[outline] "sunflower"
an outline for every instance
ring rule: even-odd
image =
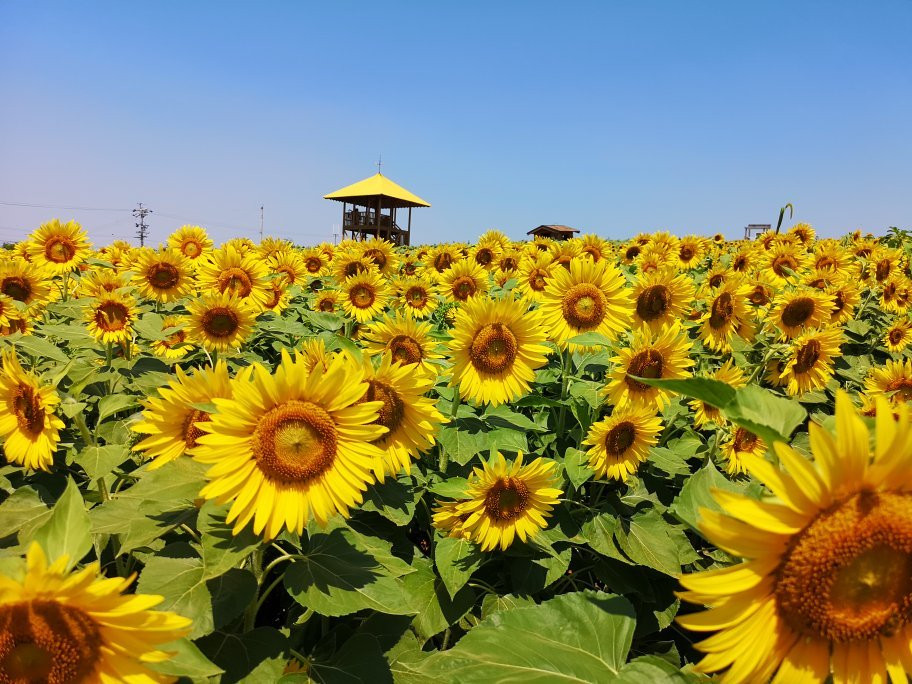
[[[129,286],[129,281],[125,274],[119,273],[113,270],[105,269],[95,269],[81,275],[79,279],[77,293],[81,297],[96,297],[100,294],[106,292],[111,292]]]
[[[91,252],[91,245],[85,232],[78,222],[72,221],[62,224],[57,218],[40,226],[29,238],[28,251],[31,261],[40,268],[46,268],[50,274],[55,275],[70,272],[86,259]]]
[[[881,368],[872,367],[865,381],[865,393],[873,398],[882,395],[889,397],[895,403],[904,403],[912,400],[912,360],[887,360]]]
[[[626,265],[631,265],[636,262],[642,251],[642,246],[634,240],[622,248],[621,257],[621,261]]]
[[[504,247],[496,260],[496,268],[502,271],[507,272],[517,271],[522,261],[523,255],[520,249],[512,248],[508,248]]]
[[[488,273],[484,268],[469,260],[462,260],[455,263],[439,277],[439,290],[445,299],[452,302],[464,302],[473,297],[486,295],[488,288]]]
[[[0,294],[0,329],[10,326],[10,320],[18,320],[21,316],[21,315],[14,302],[10,297]]]
[[[136,303],[132,296],[118,291],[100,293],[87,307],[85,313],[88,331],[100,344],[116,344],[131,341],[133,333],[133,325],[137,317]]]
[[[826,293],[833,297],[833,307],[830,319],[830,324],[842,324],[853,318],[855,310],[860,301],[860,294],[857,284],[852,280],[847,278],[842,281],[833,287],[827,288]]]
[[[730,475],[742,474],[746,472],[743,459],[745,455],[762,456],[768,450],[765,442],[755,434],[742,427],[736,427],[727,441],[722,444],[720,448],[726,463],[726,472]]]
[[[847,271],[852,262],[850,253],[846,251],[844,247],[835,241],[821,241],[816,244],[814,248],[813,259],[813,268],[818,271],[827,271],[836,274],[841,274]]]
[[[167,316],[162,319],[162,331],[171,330],[163,339],[151,341],[152,352],[157,356],[168,359],[179,359],[184,357],[193,349],[193,345],[187,342],[187,334],[185,328],[185,318],[180,316]]]
[[[3,440],[3,450],[8,460],[28,469],[50,470],[59,439],[59,430],[65,426],[53,413],[60,400],[54,387],[43,385],[33,374],[22,369],[13,350],[2,352],[2,370],[0,378],[0,436]]]
[[[889,277],[882,283],[880,295],[881,307],[885,312],[904,313],[908,307],[908,297],[901,296],[901,292],[908,291],[909,287],[909,281],[902,273],[896,273]]]
[[[347,315],[359,322],[368,322],[384,309],[387,301],[387,285],[381,274],[375,268],[346,278],[342,285],[342,306]]]
[[[807,245],[811,244],[814,240],[816,233],[814,229],[810,224],[804,223],[797,223],[788,230],[787,235],[793,235],[799,239],[801,243]]]
[[[749,245],[738,249],[731,257],[731,269],[737,273],[746,274],[753,270],[757,259],[756,249],[753,246]]]
[[[178,251],[185,257],[194,262],[206,255],[213,248],[213,242],[202,227],[191,225],[184,225],[169,236],[168,241],[168,246]]]
[[[135,579],[135,574],[126,578],[102,578],[98,561],[91,563],[79,570],[66,571],[73,559],[63,555],[50,564],[42,548],[33,541],[27,552],[23,568],[13,576],[0,574],[0,673],[3,682],[168,682],[174,679],[148,669],[145,664],[167,661],[174,654],[156,649],[189,633],[191,621],[172,612],[149,610],[163,600],[161,596],[123,593]]]
[[[669,269],[640,275],[633,288],[632,297],[634,304],[634,325],[641,327],[647,327],[656,330],[684,317],[688,305],[692,302],[695,288],[691,280],[686,275],[676,274]]]
[[[588,257],[597,262],[603,259],[611,257],[612,253],[610,245],[607,241],[594,234],[587,234],[580,237],[577,241],[580,254]]]
[[[133,264],[134,273],[133,282],[142,297],[165,303],[180,299],[194,290],[194,276],[191,264],[178,250],[168,249],[158,251],[145,249]]]
[[[239,251],[234,244],[227,244],[205,256],[200,262],[198,274],[198,284],[201,291],[214,291],[225,294],[230,294],[248,302],[254,310],[259,311],[269,297],[267,283],[267,270],[264,264],[255,254]]]
[[[678,245],[677,263],[677,267],[685,271],[692,270],[701,264],[706,252],[705,244],[703,238],[696,236],[688,236],[681,239]]]
[[[778,288],[791,283],[807,266],[809,258],[803,247],[797,246],[782,242],[778,242],[770,247],[765,256],[763,275],[767,276]]]
[[[359,245],[362,257],[375,265],[380,272],[385,275],[395,274],[398,269],[398,258],[394,251],[394,247],[393,243],[384,239],[372,238],[367,241]]]
[[[524,466],[522,453],[510,464],[499,452],[489,462],[485,462],[482,469],[474,468],[468,483],[466,500],[457,506],[458,515],[467,516],[460,526],[466,535],[481,546],[482,552],[498,548],[505,551],[517,537],[524,543],[547,525],[546,519],[562,494],[556,463],[539,458]]]
[[[900,250],[879,246],[873,254],[871,254],[870,259],[874,266],[875,280],[880,284],[898,269],[903,254]]]
[[[516,275],[517,281],[516,289],[525,297],[532,301],[542,301],[544,294],[544,290],[551,276],[554,266],[548,255],[542,254],[536,254],[532,256],[527,256],[522,262]]]
[[[540,314],[536,311],[529,311],[527,302],[510,297],[500,300],[481,297],[469,300],[458,311],[449,347],[452,363],[450,386],[457,387],[461,396],[481,403],[490,403],[494,406],[514,400],[528,393],[535,376],[534,371],[547,363],[548,348],[544,346],[546,335]]]
[[[434,527],[443,534],[448,537],[467,540],[471,540],[471,533],[465,530],[464,525],[465,521],[470,517],[471,513],[462,513],[459,509],[467,500],[445,501],[437,500],[435,503],[435,509],[432,516],[432,522]]]
[[[629,476],[635,473],[640,463],[647,459],[651,447],[655,445],[662,428],[661,420],[652,408],[629,405],[624,408],[616,410],[610,415],[592,425],[582,444],[590,447],[587,452],[589,468],[594,471],[596,478],[626,481]]]
[[[419,276],[420,272],[424,270],[420,261],[416,255],[408,254],[400,261],[400,275],[410,278]]]
[[[0,293],[24,304],[29,311],[35,311],[50,299],[49,271],[34,264],[17,259],[4,262],[0,262]]]
[[[912,671],[909,655],[912,555],[909,502],[912,438],[906,406],[895,416],[883,399],[878,407],[873,452],[868,429],[844,392],[836,397],[836,436],[812,422],[809,427],[813,462],[782,442],[774,445],[783,470],[754,455],[741,456],[747,471],[767,486],[774,496],[758,500],[718,490],[713,494],[725,513],[703,509],[699,526],[703,535],[722,550],[744,560],[733,566],[680,576],[684,599],[710,609],[677,618],[683,628],[716,633],[695,646],[707,654],[697,667],[704,672],[726,671],[726,680],[790,682],[807,681],[876,682],[903,682]]]
[[[709,427],[712,422],[718,425],[725,425],[727,421],[718,408],[699,400],[693,400],[689,404],[694,411],[694,426],[699,427]],[[746,386],[747,379],[742,369],[735,365],[732,359],[728,359],[722,366],[713,373],[711,377],[734,388],[740,388]]]
[[[747,284],[748,290],[746,296],[749,303],[755,308],[759,308],[764,307],[770,304],[774,296],[774,287],[759,277],[755,277]]]
[[[268,268],[272,273],[284,276],[289,284],[303,283],[308,275],[312,275],[303,258],[298,252],[290,248],[273,253],[267,260],[267,264]]]
[[[716,351],[731,352],[731,341],[741,325],[749,320],[748,301],[747,297],[751,294],[752,290],[750,286],[742,285],[739,281],[729,280],[717,289],[706,292],[708,309],[701,319],[701,336],[706,347]]]
[[[200,496],[223,503],[233,502],[225,522],[233,522],[235,535],[253,520],[253,532],[271,540],[284,528],[299,535],[312,517],[322,526],[337,512],[347,518],[350,508],[361,503],[366,487],[374,481],[371,471],[385,456],[373,442],[388,431],[376,423],[383,401],[361,401],[369,387],[362,368],[345,354],[336,355],[326,368],[318,365],[308,371],[300,353],[292,357],[283,349],[281,362],[273,375],[259,364],[252,365],[252,382],[235,383],[233,399],[215,399],[217,409],[209,422],[196,424],[203,432],[191,454],[200,462],[211,465]]]
[[[196,407],[202,404],[211,404],[215,398],[232,398],[233,384],[229,376],[227,363],[221,359],[212,367],[197,369],[189,376],[178,366],[176,370],[177,377],[169,381],[168,386],[158,389],[158,396],[143,400],[142,420],[129,426],[133,431],[148,436],[133,446],[133,451],[144,452],[144,457],[153,459],[148,469],[153,470],[185,454],[197,445],[196,441],[203,433],[196,424],[210,420],[210,413]],[[246,382],[246,375],[242,373],[236,383]]]
[[[312,247],[302,251],[301,258],[308,276],[315,277],[320,277],[327,274],[329,270],[329,260],[323,250],[318,247]]]
[[[839,355],[839,350],[843,340],[843,333],[839,327],[831,327],[818,330],[809,330],[793,340],[789,357],[780,376],[786,387],[788,395],[802,395],[810,391],[823,389],[832,377],[833,371],[833,359]]]
[[[314,298],[313,309],[315,311],[327,313],[338,313],[341,307],[339,302],[340,294],[336,289],[323,289],[318,292]]]
[[[458,247],[454,245],[442,244],[431,248],[425,261],[435,274],[442,274],[452,266],[454,262],[458,261],[461,257]]]
[[[622,332],[628,329],[631,318],[631,300],[624,276],[615,266],[603,261],[596,263],[586,259],[576,259],[571,262],[569,270],[555,267],[545,289],[540,310],[552,340],[562,348],[569,347],[570,351],[585,350],[586,346],[567,342],[571,337],[587,332],[597,332],[613,340]]]
[[[778,296],[774,302],[770,317],[773,324],[778,328],[780,339],[790,339],[802,333],[805,329],[821,327],[829,322],[834,308],[833,297],[814,288],[802,288],[786,292]]]
[[[436,341],[430,337],[433,328],[430,323],[416,320],[409,316],[398,313],[391,313],[371,323],[363,335],[367,351],[372,354],[382,354],[388,351],[393,361],[397,361],[404,365],[417,364],[422,373],[436,376],[436,366],[431,362],[444,357],[436,351]]]
[[[378,480],[382,483],[386,475],[393,475],[409,469],[412,458],[434,446],[436,432],[445,420],[437,409],[434,400],[422,396],[433,386],[433,381],[427,376],[415,373],[412,366],[393,361],[388,351],[380,357],[379,366],[375,368],[372,360],[364,356],[363,365],[368,387],[361,401],[371,402],[378,401],[383,402],[375,422],[389,430],[372,442],[383,451],[383,460],[374,465],[374,472]]]
[[[680,239],[666,231],[656,231],[648,236],[648,240],[646,244],[647,250],[667,258],[676,258],[679,250]]]
[[[406,315],[416,319],[427,319],[438,306],[438,299],[435,285],[427,279],[418,277],[400,279],[397,284],[399,306]]]
[[[365,257],[354,243],[351,247],[338,250],[330,265],[334,276],[338,282],[342,282],[350,277],[371,271],[377,271],[376,265],[369,259]]]
[[[694,363],[689,357],[691,344],[678,322],[656,332],[644,328],[635,334],[631,347],[619,349],[618,354],[612,360],[614,367],[609,376],[607,385],[603,391],[610,403],[619,408],[632,404],[661,410],[670,401],[671,391],[649,386],[634,379],[634,377],[661,379],[683,378],[690,375],[689,369]]]
[[[901,353],[909,344],[912,339],[912,322],[907,319],[898,319],[892,323],[885,333],[883,340],[885,345],[890,352],[895,353]]]
[[[209,351],[226,351],[232,348],[239,348],[251,332],[255,318],[255,314],[247,303],[230,292],[216,294],[210,294],[191,301],[187,305],[189,316],[187,323],[187,333],[188,339]]]
[[[512,243],[509,237],[501,231],[494,229],[490,229],[479,237],[477,243],[478,245],[493,246],[501,251],[510,247]]]
[[[703,281],[703,287],[706,289],[716,289],[720,288],[733,277],[733,272],[727,267],[720,263],[712,265],[705,275]]]

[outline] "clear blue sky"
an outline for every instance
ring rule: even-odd
[[[266,205],[266,231],[310,243],[329,238],[342,208],[321,195],[374,173],[381,152],[384,173],[433,204],[413,216],[417,241],[471,240],[493,226],[517,238],[539,223],[563,223],[615,239],[654,229],[738,236],[747,222],[774,222],[780,205],[793,201],[799,218],[829,236],[856,228],[880,232],[888,225],[912,226],[912,2],[674,2],[510,3],[96,2],[58,3],[0,0],[0,202],[129,209],[139,200],[150,206],[153,242],[186,221],[204,224],[217,239],[258,232],[259,205]],[[130,214],[0,206],[0,238],[17,239],[49,217],[77,218],[99,243],[134,232]]]

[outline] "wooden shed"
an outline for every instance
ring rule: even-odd
[[[566,240],[572,237],[575,233],[579,233],[580,231],[564,225],[552,224],[541,225],[531,230],[526,234],[531,235],[552,238],[556,240]]]

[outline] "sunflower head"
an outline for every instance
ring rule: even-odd
[[[384,309],[388,298],[388,286],[378,269],[374,268],[346,278],[341,287],[342,306],[347,315],[361,324],[372,319]]]
[[[524,542],[546,526],[545,519],[562,494],[555,462],[539,458],[524,466],[522,452],[509,464],[502,454],[498,453],[488,462],[484,463],[482,468],[475,468],[469,479],[465,500],[456,507],[456,515],[465,517],[459,531],[480,545],[483,551],[508,548],[516,538]]]
[[[123,294],[119,291],[101,292],[93,301],[89,300],[85,313],[88,330],[96,340],[104,344],[112,343],[117,344],[127,342],[132,338],[133,325],[137,317],[136,302],[130,294]]]
[[[640,463],[645,461],[661,430],[661,419],[656,416],[655,410],[651,407],[638,407],[630,405],[625,408],[614,411],[611,415],[592,425],[583,444],[588,446],[589,467],[594,471],[597,478],[626,481],[629,476],[635,473]]]
[[[213,242],[202,227],[191,225],[184,225],[168,237],[168,246],[180,252],[183,256],[192,261],[196,261],[206,255],[213,248]]]
[[[240,347],[252,330],[255,317],[250,304],[230,293],[217,293],[203,296],[188,303],[189,318],[187,324],[187,333],[189,340],[209,350],[225,351]]]
[[[133,281],[142,296],[161,302],[171,302],[188,294],[194,289],[191,263],[179,250],[169,249],[157,251],[148,249],[142,251],[134,263],[134,274]]]
[[[62,224],[57,218],[40,226],[29,238],[28,252],[31,259],[37,266],[46,268],[52,274],[60,274],[72,271],[90,255],[91,247],[87,235],[78,222],[71,221]]]

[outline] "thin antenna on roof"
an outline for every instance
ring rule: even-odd
[[[382,159],[382,154],[380,154],[378,160],[377,167],[378,165],[378,174],[381,173]]]

